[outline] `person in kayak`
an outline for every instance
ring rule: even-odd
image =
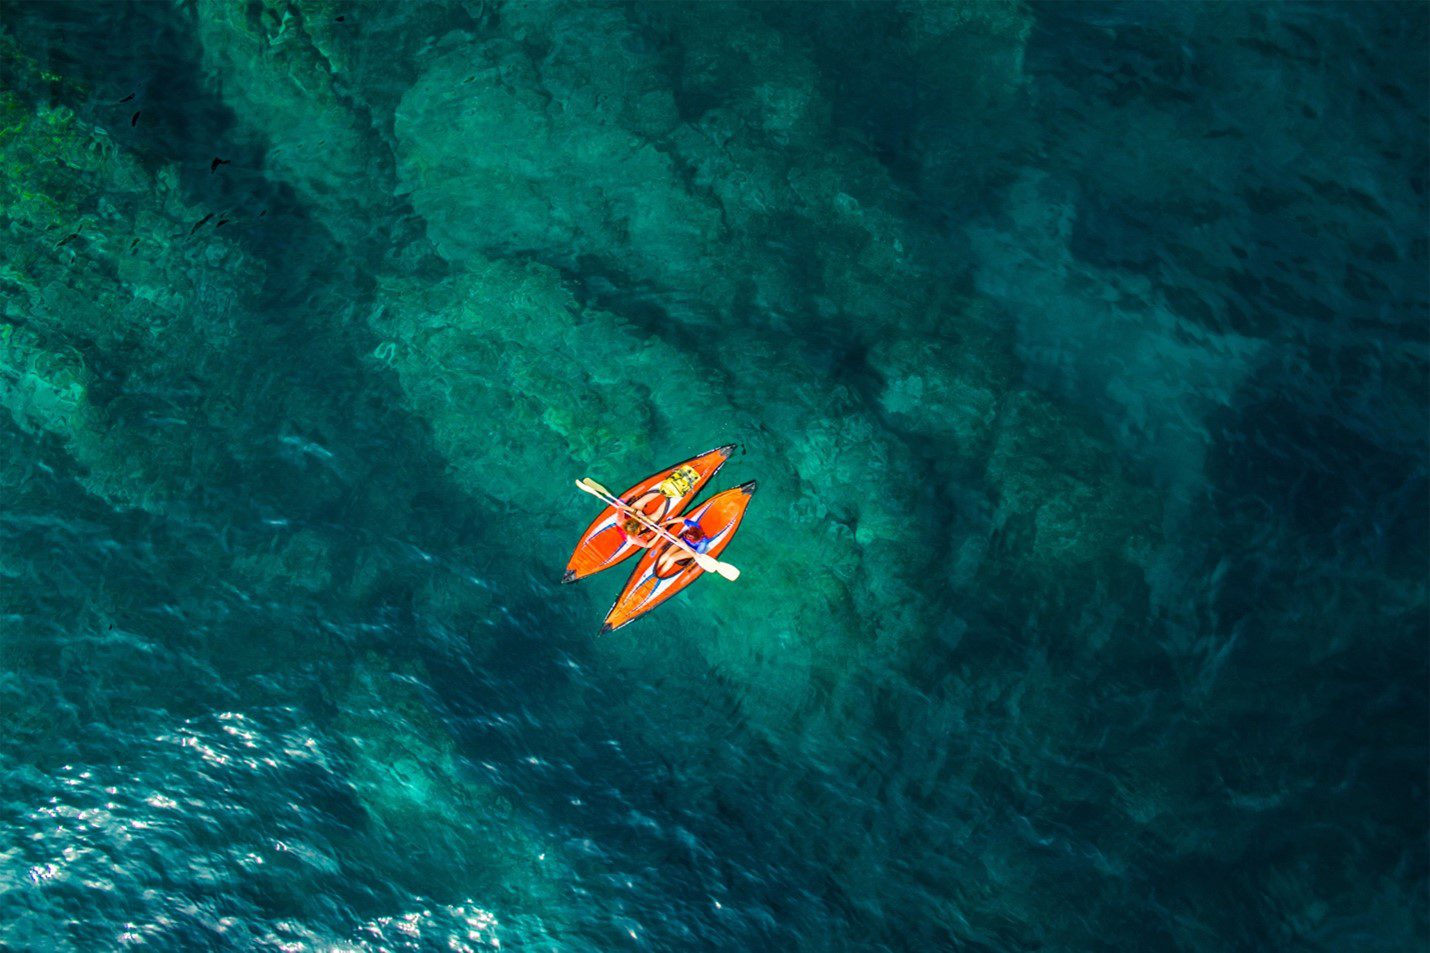
[[[670,520],[664,528],[689,546],[695,553],[704,554],[713,542],[696,521],[686,518]],[[682,571],[693,562],[693,556],[684,549],[671,543],[665,549],[657,559],[655,571],[658,576],[666,578]]]
[[[651,548],[662,538],[629,511],[625,518],[617,523],[617,527],[624,541],[642,548]]]
[[[680,520],[680,528],[679,537],[691,547],[696,553],[703,554],[707,551],[713,541],[704,531],[696,521],[685,518]],[[674,526],[670,530],[674,533]]]
[[[659,525],[675,503],[693,489],[699,475],[692,467],[683,466],[673,471],[655,487],[649,490],[631,503],[624,519],[617,524],[624,540],[642,548],[650,548],[663,538],[640,521],[633,513],[639,513],[652,523]]]

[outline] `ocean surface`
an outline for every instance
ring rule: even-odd
[[[1401,951],[1430,943],[1430,489],[1429,8],[1425,3],[653,4],[289,0],[69,3],[0,1],[0,945],[9,950]],[[578,537],[601,506],[571,484],[586,475],[614,488],[725,442],[742,446],[711,487],[761,484],[726,558],[744,572],[735,584],[709,575],[627,629],[596,635],[633,562],[570,587],[557,584]]]

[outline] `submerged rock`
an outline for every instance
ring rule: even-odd
[[[562,858],[560,850],[519,807],[497,789],[474,780],[475,767],[463,759],[445,728],[431,711],[419,688],[430,681],[414,663],[397,670],[371,655],[357,665],[336,699],[340,712],[334,725],[347,752],[345,777],[375,829],[349,841],[348,849],[362,854],[365,861],[409,882],[412,892],[428,895],[442,903],[474,903],[494,911],[499,921],[520,916],[540,921],[549,929],[559,926],[561,901],[575,875]]]

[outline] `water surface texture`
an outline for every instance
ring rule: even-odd
[[[1406,950],[1427,938],[1427,578],[1428,76],[1426,4],[647,4],[246,2],[4,3],[0,95],[0,503],[0,943],[14,950]],[[737,584],[709,577],[619,634],[595,634],[630,565],[569,587],[556,582],[596,503],[571,486],[583,474],[617,488],[705,448],[743,444],[711,488],[761,482],[729,559],[745,573]]]

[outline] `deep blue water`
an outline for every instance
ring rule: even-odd
[[[1429,9],[1423,4],[981,4],[11,3],[0,5],[0,302],[0,724],[0,943],[14,949],[1407,950],[1427,945],[1430,495]],[[595,635],[631,563],[570,588],[556,582],[596,504],[570,485],[585,474],[613,487],[727,441],[743,446],[713,486],[761,481],[729,558],[741,580],[705,579],[628,629]]]

